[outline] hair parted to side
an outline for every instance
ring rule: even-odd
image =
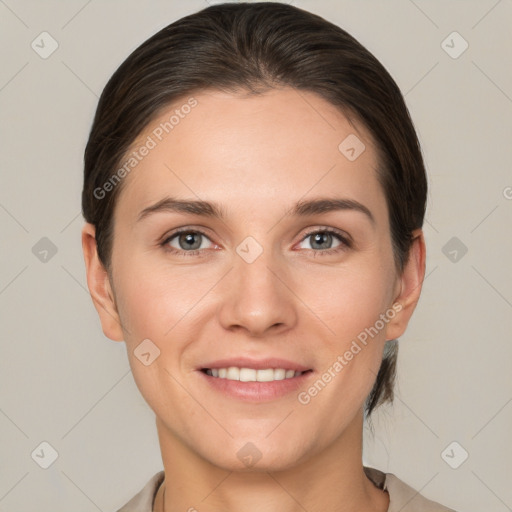
[[[386,196],[396,268],[401,271],[408,257],[413,230],[422,227],[426,208],[427,180],[419,141],[400,90],[393,79],[379,61],[347,32],[317,15],[293,6],[274,2],[217,4],[180,19],[159,31],[134,50],[113,74],[101,94],[84,154],[84,184],[82,194],[82,212],[86,221],[95,225],[98,254],[107,271],[111,271],[114,209],[124,182],[99,195],[96,191],[102,189],[119,167],[136,138],[162,110],[179,101],[186,102],[193,94],[206,89],[254,94],[286,86],[315,93],[338,108],[349,120],[362,123],[371,133],[376,143],[379,161],[378,178]],[[395,339],[386,343],[382,363],[373,388],[365,403],[366,418],[379,404],[392,401],[398,347]]]

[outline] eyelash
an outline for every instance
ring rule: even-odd
[[[314,235],[320,233],[327,233],[333,235],[342,244],[336,248],[321,250],[308,249],[309,251],[313,251],[314,257],[321,256],[330,255],[352,248],[352,241],[343,232],[333,228],[321,228],[306,233],[300,241],[301,242]],[[181,234],[185,233],[190,234],[199,234],[209,239],[208,235],[202,231],[197,229],[191,229],[183,228],[174,232],[163,241],[160,245],[167,251],[172,254],[184,257],[198,256],[202,256],[202,249],[198,249],[190,251],[179,250],[168,246],[169,242]]]

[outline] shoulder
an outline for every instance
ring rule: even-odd
[[[373,481],[376,486],[385,490],[389,493],[390,502],[388,512],[455,512],[455,511],[425,497],[396,476],[392,473],[385,473],[374,468],[364,467],[365,472],[369,479]]]
[[[389,507],[387,512],[457,512],[452,509],[446,507],[436,502],[429,500],[392,473],[384,473],[377,469],[365,466],[364,469],[367,476],[376,486],[388,492],[390,499]],[[152,512],[154,498],[157,491],[164,478],[164,471],[160,471],[151,478],[139,493],[138,493],[117,512]]]
[[[116,512],[152,512],[154,498],[158,489],[164,478],[164,471],[160,471],[153,476],[147,483],[140,492],[135,495],[132,499]]]

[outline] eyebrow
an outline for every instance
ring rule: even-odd
[[[216,203],[200,200],[184,200],[171,197],[166,197],[156,203],[143,209],[138,216],[137,222],[155,213],[167,212],[186,213],[206,217],[217,218],[224,221],[227,217],[224,209]],[[286,217],[295,216],[302,217],[342,210],[348,210],[360,212],[366,216],[375,225],[375,219],[371,212],[366,206],[359,202],[351,199],[339,198],[321,198],[317,199],[298,201],[291,210],[286,213]]]

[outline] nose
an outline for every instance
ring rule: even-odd
[[[261,337],[270,334],[274,335],[292,328],[297,322],[297,299],[293,293],[293,287],[285,269],[279,265],[278,260],[272,258],[270,252],[265,251],[254,261],[249,263],[235,253],[234,266],[228,274],[228,279],[223,280],[222,299],[219,315],[220,322],[225,329],[231,331],[245,331],[250,337]]]

